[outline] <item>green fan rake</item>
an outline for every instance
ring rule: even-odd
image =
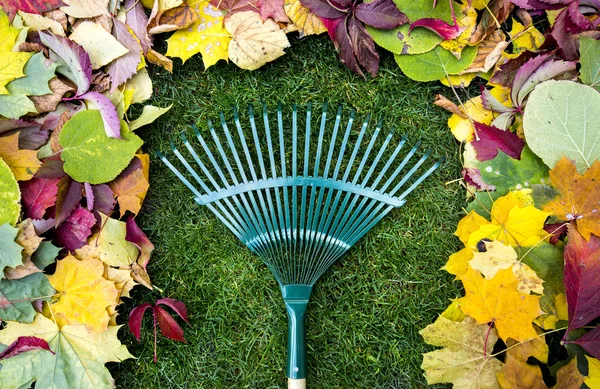
[[[430,150],[414,162],[418,144],[401,157],[400,153],[406,142],[405,136],[392,148],[393,132],[380,139],[381,121],[372,133],[368,133],[368,116],[359,131],[353,130],[355,111],[351,112],[345,130],[340,130],[343,109],[340,105],[334,120],[327,117],[327,104],[325,102],[316,139],[311,120],[312,108],[308,105],[305,119],[299,115],[295,105],[292,110],[291,134],[285,131],[281,103],[277,107],[278,145],[271,130],[266,106],[262,106],[264,130],[258,131],[252,107],[248,107],[250,131],[243,129],[238,113],[234,108],[234,120],[237,136],[230,130],[222,112],[220,116],[222,131],[217,131],[208,123],[211,142],[193,125],[194,132],[201,149],[196,148],[182,135],[188,159],[171,143],[172,150],[180,164],[180,169],[159,152],[159,157],[193,193],[198,204],[207,206],[251,251],[261,258],[279,283],[288,315],[288,343],[287,374],[289,388],[305,388],[306,381],[305,313],[313,286],[324,272],[390,211],[405,204],[407,195],[441,165],[442,159],[426,169],[420,166],[429,158]],[[300,121],[305,121],[305,131],[299,131]]]

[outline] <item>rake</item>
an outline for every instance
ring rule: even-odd
[[[420,168],[430,155],[430,149],[415,162],[412,157],[417,153],[418,143],[401,158],[400,153],[406,142],[406,136],[390,148],[394,136],[393,130],[381,140],[381,120],[372,133],[367,134],[369,115],[358,132],[353,129],[356,111],[350,113],[345,130],[341,129],[342,107],[338,108],[332,127],[325,101],[316,140],[312,124],[312,105],[307,106],[304,131],[299,131],[303,119],[293,105],[291,122],[291,139],[285,130],[281,103],[277,108],[278,135],[272,134],[266,106],[262,105],[264,130],[258,131],[253,109],[249,106],[250,131],[243,129],[237,109],[233,113],[237,136],[229,129],[222,111],[220,117],[222,131],[217,132],[209,120],[210,138],[203,136],[196,126],[192,126],[202,151],[198,152],[182,133],[182,138],[188,159],[171,143],[172,151],[178,161],[179,169],[159,151],[158,156],[193,193],[198,204],[207,206],[254,254],[260,257],[278,281],[288,315],[288,336],[287,375],[289,388],[306,388],[305,315],[312,288],[324,272],[393,209],[404,205],[406,196],[441,165],[442,159],[427,168]],[[190,161],[198,165],[194,169]]]

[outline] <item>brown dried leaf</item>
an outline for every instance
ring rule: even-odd
[[[512,11],[514,5],[507,0],[492,0],[484,10],[479,22],[474,33],[469,41],[469,45],[474,45],[484,40],[492,33],[500,27],[499,23],[504,23]]]
[[[109,89],[110,85],[110,76],[107,74],[103,72],[100,71],[93,74],[91,82],[92,86],[91,91],[101,93]]]
[[[53,93],[40,96],[30,96],[30,97],[39,113],[51,112],[55,111],[57,106],[65,94],[66,93],[75,91],[74,87],[66,83],[59,78],[55,77],[49,81],[49,86]]]
[[[57,22],[62,26],[64,30],[67,30],[68,24],[67,20],[67,16],[63,11],[59,9],[56,9],[51,11],[43,13],[43,16],[51,19]]]
[[[187,4],[185,4],[165,11],[161,16],[157,25],[149,28],[148,32],[151,34],[157,34],[176,30],[188,27],[197,20],[198,16],[194,9]]]
[[[485,73],[494,67],[501,57],[503,52],[509,44],[509,42],[505,40],[505,35],[500,29],[496,30],[478,45],[478,51],[471,65],[460,74],[483,72]]]
[[[459,107],[454,103],[439,93],[435,98],[434,104],[454,114],[455,114],[464,119],[468,118],[467,117]]]
[[[168,58],[152,49],[150,49],[146,54],[146,58],[149,62],[162,67],[171,73],[172,73],[173,66],[172,61]]]

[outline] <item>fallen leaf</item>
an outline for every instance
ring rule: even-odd
[[[83,47],[90,57],[93,69],[97,69],[128,53],[130,51],[124,46],[112,35],[97,23],[86,21],[77,26],[68,38]]]
[[[0,95],[9,93],[9,91],[5,88],[8,83],[17,78],[24,76],[23,69],[28,60],[32,55],[32,53],[14,52],[12,50],[19,34],[19,29],[12,27],[9,22],[8,18],[4,11],[0,9],[0,91]]]
[[[475,381],[480,389],[492,389],[499,388],[495,375],[502,367],[502,363],[492,355],[493,347],[497,340],[496,330],[486,325],[477,325],[472,318],[466,318],[461,322],[452,321],[440,316],[434,323],[419,332],[426,343],[444,348],[424,354],[421,367],[425,372],[425,377],[428,384],[443,383],[452,383],[456,389],[471,388]]]
[[[65,5],[65,3],[61,0],[51,0],[47,1],[33,0],[0,0],[0,6],[8,15],[9,20],[12,20],[19,10],[24,12],[41,15],[41,14],[55,9]]]
[[[462,116],[454,114],[448,119],[448,126],[456,139],[462,142],[470,142],[474,139],[476,139],[475,132],[474,123],[478,123],[486,125],[490,125],[493,119],[493,113],[483,107],[481,97],[478,96],[471,99],[462,104],[461,109],[464,112]]]
[[[300,36],[317,35],[326,32],[327,30],[320,19],[315,15],[310,12],[308,8],[303,6],[300,0],[285,0],[284,7],[285,12],[291,21],[298,29]]]
[[[600,327],[597,326],[576,340],[572,341],[566,341],[566,343],[571,343],[576,344],[580,346],[589,354],[595,358],[600,357]]]
[[[600,386],[600,360],[586,356],[588,363],[588,375],[585,377],[584,382],[589,388],[596,388]]]
[[[58,187],[55,215],[55,226],[58,226],[67,219],[79,204],[83,196],[83,185],[79,182],[74,181],[67,176],[66,176],[59,180],[57,187]]]
[[[600,93],[600,41],[588,37],[582,36],[580,39],[580,64],[581,62],[580,77],[581,81],[585,84],[595,88]]]
[[[243,69],[250,70],[255,70],[267,63],[276,59],[284,54],[284,49],[290,45],[285,34],[274,21],[268,20],[263,23],[257,13],[247,11],[234,14],[227,19],[224,23],[226,30],[231,34],[232,38],[228,46],[229,57],[236,65]]]
[[[527,50],[530,51],[536,51],[544,42],[544,35],[532,25],[525,26],[517,21],[513,17],[512,22],[512,29],[508,33],[511,39],[513,49],[513,53],[520,53]]]
[[[21,336],[16,339],[16,340],[0,353],[0,360],[10,358],[18,355],[24,352],[39,349],[43,349],[52,353],[47,342],[41,338]]]
[[[70,16],[77,18],[89,18],[101,15],[105,15],[108,14],[108,0],[68,0],[68,6],[62,7],[61,6],[61,10]]]
[[[121,140],[121,123],[120,116],[116,108],[111,101],[111,100],[102,94],[97,92],[87,92],[87,93],[80,95],[79,98],[86,101],[88,108],[98,110],[101,116],[103,122],[103,126],[106,134],[109,138],[115,138]]]
[[[499,151],[501,151],[510,157],[516,159],[520,159],[525,143],[523,140],[509,130],[503,130],[496,127],[477,122],[473,122],[477,131],[478,139],[470,142],[477,154],[478,161],[485,161],[492,160],[497,157]]]
[[[476,73],[480,72],[485,73],[493,69],[500,59],[503,53],[510,43],[505,40],[505,34],[500,30],[496,30],[485,39],[478,44],[477,49],[477,53],[473,61],[462,73]]]
[[[0,280],[0,315],[4,321],[16,321],[24,323],[29,323],[33,321],[36,313],[32,304],[37,300],[48,301],[54,295],[55,291],[44,274],[40,273],[34,273],[19,279],[4,280]]]
[[[12,135],[0,137],[0,156],[7,164],[17,180],[19,181],[31,179],[42,163],[37,158],[37,152],[33,150],[20,150],[18,147],[18,142],[19,134],[16,133]]]
[[[50,79],[49,86],[51,93],[39,96],[31,96],[29,97],[38,113],[53,112],[57,109],[58,104],[60,104],[65,94],[70,92],[74,92],[75,90],[72,86],[66,83],[56,76],[55,78]]]
[[[451,274],[458,276],[465,274],[468,269],[470,260],[473,259],[473,250],[469,248],[464,248],[458,252],[451,255],[445,265],[442,269],[445,270]]]
[[[135,222],[135,219],[130,215],[126,221],[126,234],[125,239],[129,242],[133,243],[137,246],[141,253],[138,259],[137,258],[137,263],[145,270],[150,260],[152,251],[154,250],[154,246],[143,231],[139,228]]]
[[[525,363],[528,361],[529,357],[534,357],[539,361],[547,364],[548,362],[549,347],[545,340],[545,338],[542,334],[540,337],[522,343],[518,342],[513,339],[509,339],[507,342],[507,354],[518,361]]]
[[[78,204],[74,211],[69,215],[65,221],[58,226],[55,232],[55,242],[66,249],[72,251],[77,249],[85,245],[87,239],[92,233],[91,229],[96,223],[96,219],[92,213]]]
[[[0,343],[9,344],[21,336],[36,336],[46,341],[55,354],[42,350],[33,350],[2,361],[3,368],[0,372],[0,379],[6,387],[17,388],[35,381],[37,387],[44,388],[54,387],[68,389],[81,389],[108,388],[114,385],[114,381],[108,369],[103,365],[107,362],[118,362],[133,357],[120,342],[117,337],[118,326],[112,326],[106,331],[99,333],[90,332],[84,325],[69,325],[58,328],[54,322],[37,313],[33,323],[25,324],[10,322],[0,333]]]
[[[108,73],[111,79],[111,93],[119,86],[124,83],[134,75],[137,71],[138,66],[141,62],[142,48],[137,39],[132,35],[128,29],[128,27],[117,19],[115,19],[112,32],[114,36],[128,51],[125,55],[117,58],[108,66]]]
[[[517,291],[518,281],[511,269],[501,270],[492,280],[485,280],[478,271],[469,268],[466,273],[458,278],[463,282],[465,290],[465,297],[459,299],[461,310],[466,314],[476,320],[478,324],[493,323],[500,337],[506,341],[509,337],[521,342],[538,336],[532,324],[533,320],[543,313],[539,305],[539,296],[521,294]]]
[[[585,377],[581,375],[578,368],[577,357],[571,359],[568,363],[564,365],[559,368],[556,375],[557,379],[557,384],[552,388],[557,389],[579,388],[582,386]]]
[[[8,267],[14,268],[22,263],[22,257],[21,253],[24,248],[15,242],[18,233],[18,229],[7,224],[1,224],[0,229],[0,280],[4,278],[4,274],[3,270]]]
[[[148,105],[144,106],[141,114],[135,119],[129,122],[129,128],[132,132],[139,128],[147,125],[152,123],[159,117],[170,110],[172,106],[172,104],[164,108]]]
[[[444,96],[440,94],[438,94],[435,98],[434,104],[464,119],[468,118],[467,117],[459,107],[453,102],[448,99]]]
[[[42,219],[47,209],[55,205],[57,197],[59,179],[32,178],[31,180],[25,181],[20,183],[20,187],[21,191],[25,217],[35,219]]]
[[[38,14],[24,12],[20,10],[18,12],[19,16],[23,19],[24,25],[28,27],[32,31],[50,30],[53,34],[61,36],[65,36],[64,29],[60,23],[52,19],[43,16]]]
[[[198,17],[191,4],[187,3],[181,5],[163,12],[158,23],[149,27],[148,31],[151,34],[157,34],[186,28],[196,21]]]
[[[139,255],[139,251],[136,246],[125,239],[126,235],[126,223],[125,223],[101,214],[103,227],[96,240],[97,250],[100,259],[109,266],[120,267],[127,267],[136,261]]]
[[[453,54],[457,59],[461,59],[461,54],[463,50],[468,44],[472,36],[475,31],[477,19],[477,13],[475,9],[466,5],[459,7],[462,16],[456,18],[456,26],[461,30],[460,35],[452,39],[448,39],[441,42],[440,46]]]
[[[472,63],[477,53],[477,48],[474,46],[468,46],[462,52],[460,61],[452,53],[438,46],[430,52],[414,55],[395,55],[395,60],[404,74],[408,77],[416,81],[426,82],[439,80],[447,75],[453,75],[461,73],[464,70]]]
[[[48,277],[52,286],[56,289],[58,296],[57,301],[49,306],[51,312],[59,327],[63,329],[64,325],[84,324],[91,332],[105,332],[110,318],[106,310],[107,307],[116,304],[118,292],[113,283],[103,278],[104,268],[102,262],[91,258],[79,260],[69,255],[63,259],[58,261],[55,273]]]
[[[15,225],[20,215],[21,207],[21,196],[19,186],[10,168],[0,155],[0,225],[6,224]]]
[[[506,356],[505,362],[501,371],[497,373],[498,382],[501,388],[506,389],[548,389],[543,379],[541,370],[539,366],[527,364],[525,361],[521,361],[509,355]]]

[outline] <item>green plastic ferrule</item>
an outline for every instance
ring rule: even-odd
[[[311,292],[313,286],[305,285],[286,285],[281,288],[283,297],[288,315],[288,343],[287,366],[287,378],[298,379],[306,378],[307,373],[306,358],[305,315]]]

